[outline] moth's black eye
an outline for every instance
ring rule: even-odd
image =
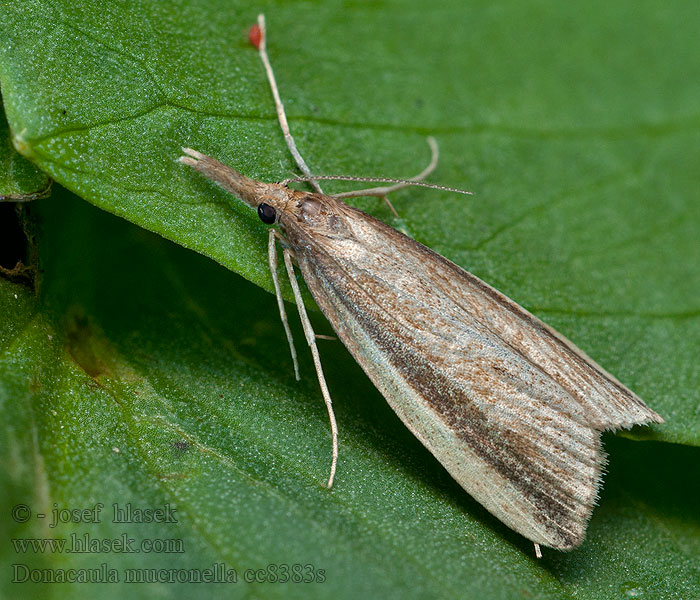
[[[257,212],[259,217],[264,223],[269,224],[274,224],[276,217],[276,213],[275,209],[271,206],[264,203],[260,203],[257,208]]]

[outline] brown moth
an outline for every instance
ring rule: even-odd
[[[334,448],[331,485],[337,456],[336,427],[315,344],[315,337],[303,307],[291,262],[294,258],[314,298],[338,336],[403,422],[470,495],[508,526],[534,542],[538,556],[540,544],[567,551],[581,544],[600,487],[602,463],[601,432],[664,420],[641,399],[560,334],[495,289],[432,250],[334,196],[291,189],[286,184],[255,181],[210,157],[186,148],[182,160],[257,210],[262,221],[279,226],[280,233],[270,230],[270,262],[285,327],[291,341],[277,280],[275,238],[284,239],[284,258],[332,420]]]

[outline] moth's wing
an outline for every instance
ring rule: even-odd
[[[446,259],[359,211],[344,207],[345,233],[304,239],[303,233],[293,232],[293,245],[301,271],[316,300],[342,340],[401,419],[470,494],[507,525],[537,543],[568,550],[581,543],[597,495],[602,461],[599,430],[661,420],[643,402],[568,342],[516,304]]]
[[[448,328],[440,331],[428,324],[423,328],[448,342],[461,338],[461,331],[449,327],[453,322],[461,323],[486,336],[493,336],[519,354],[567,391],[580,406],[588,424],[600,430],[625,428],[650,422],[664,422],[660,416],[648,408],[642,400],[568,340],[513,301],[473,275],[438,254],[362,212],[343,205],[348,214],[346,221],[352,226],[353,239],[341,240],[341,255],[333,257],[341,268],[349,272],[354,269],[353,277],[358,284],[367,287],[378,303],[387,303],[396,307],[394,316],[398,319],[404,318],[408,327],[422,326],[411,318],[414,307],[422,304],[421,310],[431,312],[430,317],[448,324]],[[331,255],[334,240],[321,240],[328,243],[323,249]]]

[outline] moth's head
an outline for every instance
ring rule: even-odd
[[[280,184],[275,183],[271,184],[256,182],[258,183],[256,192],[251,202],[246,202],[255,208],[259,217],[265,224],[273,224],[279,221],[281,216],[287,214],[294,203],[293,196],[297,193]]]

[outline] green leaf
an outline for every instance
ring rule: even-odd
[[[689,599],[700,592],[697,563],[700,540],[696,506],[700,474],[697,448],[605,438],[611,461],[603,494],[582,549],[567,554],[547,549],[541,562],[534,558],[531,544],[489,515],[459,487],[401,423],[337,342],[324,342],[321,348],[341,430],[341,456],[337,484],[331,492],[324,487],[330,456],[329,426],[308,355],[302,355],[302,382],[295,382],[273,297],[209,261],[95,209],[58,188],[53,201],[37,205],[43,229],[39,237],[45,274],[39,301],[17,285],[0,285],[0,307],[7,316],[1,332],[0,406],[3,416],[0,463],[5,496],[0,510],[7,516],[18,503],[50,516],[52,508],[89,509],[102,502],[102,523],[65,523],[53,529],[35,517],[25,524],[3,519],[2,572],[13,573],[10,563],[33,569],[97,568],[104,562],[124,580],[134,568],[156,569],[166,577],[174,570],[207,569],[218,563],[238,572],[238,584],[160,584],[156,590],[129,585],[130,597],[191,597],[192,593],[213,597],[386,598],[606,598],[610,595]],[[134,548],[144,540],[182,540],[184,553],[82,554],[17,552],[7,539],[70,537],[102,539],[134,538]],[[269,565],[311,565],[324,582],[305,584],[245,583],[247,569],[267,569]],[[178,523],[128,524],[112,523],[113,503],[138,508],[175,507]],[[121,597],[121,586],[33,584],[31,589],[49,598]],[[31,584],[6,583],[2,597],[16,597]],[[316,331],[330,331],[318,317]],[[297,340],[303,332],[293,324]]]
[[[176,597],[193,594],[260,596],[552,598],[698,597],[697,448],[606,438],[611,460],[604,493],[582,548],[568,555],[550,551],[534,562],[529,545],[468,498],[400,423],[339,344],[325,343],[321,350],[341,429],[341,463],[336,490],[322,489],[330,457],[326,417],[307,356],[301,384],[294,383],[274,298],[209,261],[92,209],[64,191],[23,215],[42,224],[35,242],[43,258],[36,296],[21,286],[2,281],[0,396],[4,515],[21,502],[49,513],[54,503],[73,508],[95,505],[178,506],[179,523],[123,526],[108,521],[49,529],[40,520],[3,525],[2,539],[89,533],[99,539],[120,536],[184,539],[185,554],[19,554],[3,541],[3,573],[18,561],[37,567],[113,565],[122,576],[128,567],[202,569],[220,561],[239,571],[240,583],[189,587],[163,583],[142,594]],[[697,446],[700,438],[698,413],[700,308],[697,106],[700,94],[697,4],[620,3],[515,3],[269,4],[268,47],[299,148],[314,172],[405,177],[421,170],[429,158],[425,136],[436,135],[442,158],[433,181],[476,191],[469,199],[421,189],[403,191],[391,199],[413,236],[486,280],[561,331],[643,397],[668,423],[626,434]],[[292,170],[257,53],[245,39],[258,8],[239,2],[113,3],[23,1],[4,6],[0,16],[0,82],[14,146],[58,182],[97,206],[209,257],[269,291],[265,228],[251,211],[176,162],[181,146],[194,146],[261,180],[280,180]],[[325,571],[326,583],[310,585],[246,584],[242,573],[272,564],[311,564]],[[124,595],[121,586],[46,587],[46,596]],[[388,209],[371,199],[356,204],[394,225]],[[13,597],[30,587],[6,583],[3,596]],[[331,332],[317,315],[317,332]]]
[[[51,179],[29,161],[16,152],[12,145],[7,121],[4,111],[0,110],[0,201],[27,201],[46,197],[50,192]]]

